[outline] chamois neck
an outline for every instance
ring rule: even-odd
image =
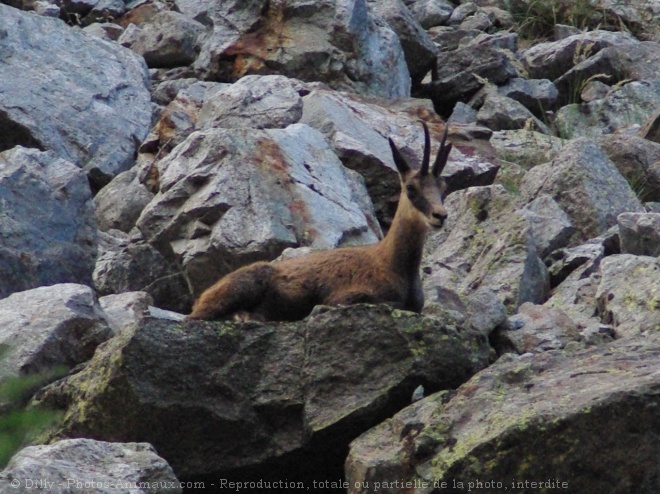
[[[424,244],[429,227],[422,215],[415,209],[405,193],[401,193],[396,213],[388,233],[379,245],[380,253],[384,262],[388,263],[393,270],[407,275],[411,275],[419,271]]]

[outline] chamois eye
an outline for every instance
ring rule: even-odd
[[[407,184],[406,187],[407,192],[409,195],[413,195],[413,196],[417,194],[417,190],[413,184]]]

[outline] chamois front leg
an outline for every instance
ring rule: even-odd
[[[417,313],[421,313],[424,306],[425,299],[421,279],[418,274],[413,281],[411,289],[408,300],[407,300],[404,308],[407,310],[412,311]]]
[[[233,320],[236,322],[242,323],[255,321],[260,322],[265,322],[266,318],[262,315],[247,311],[242,310],[234,313],[233,316]]]

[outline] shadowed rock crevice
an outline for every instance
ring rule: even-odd
[[[43,151],[45,147],[33,135],[29,128],[14,121],[10,118],[6,112],[0,110],[0,152],[9,150],[16,146],[20,146],[28,148],[36,148]]]

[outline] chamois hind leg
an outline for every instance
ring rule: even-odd
[[[268,289],[272,275],[274,271],[273,266],[266,262],[258,262],[239,269],[225,276],[205,291],[194,304],[192,312],[187,318],[210,320],[228,319],[238,313],[239,319],[250,318],[244,314],[249,314],[251,309],[259,304],[263,299]]]

